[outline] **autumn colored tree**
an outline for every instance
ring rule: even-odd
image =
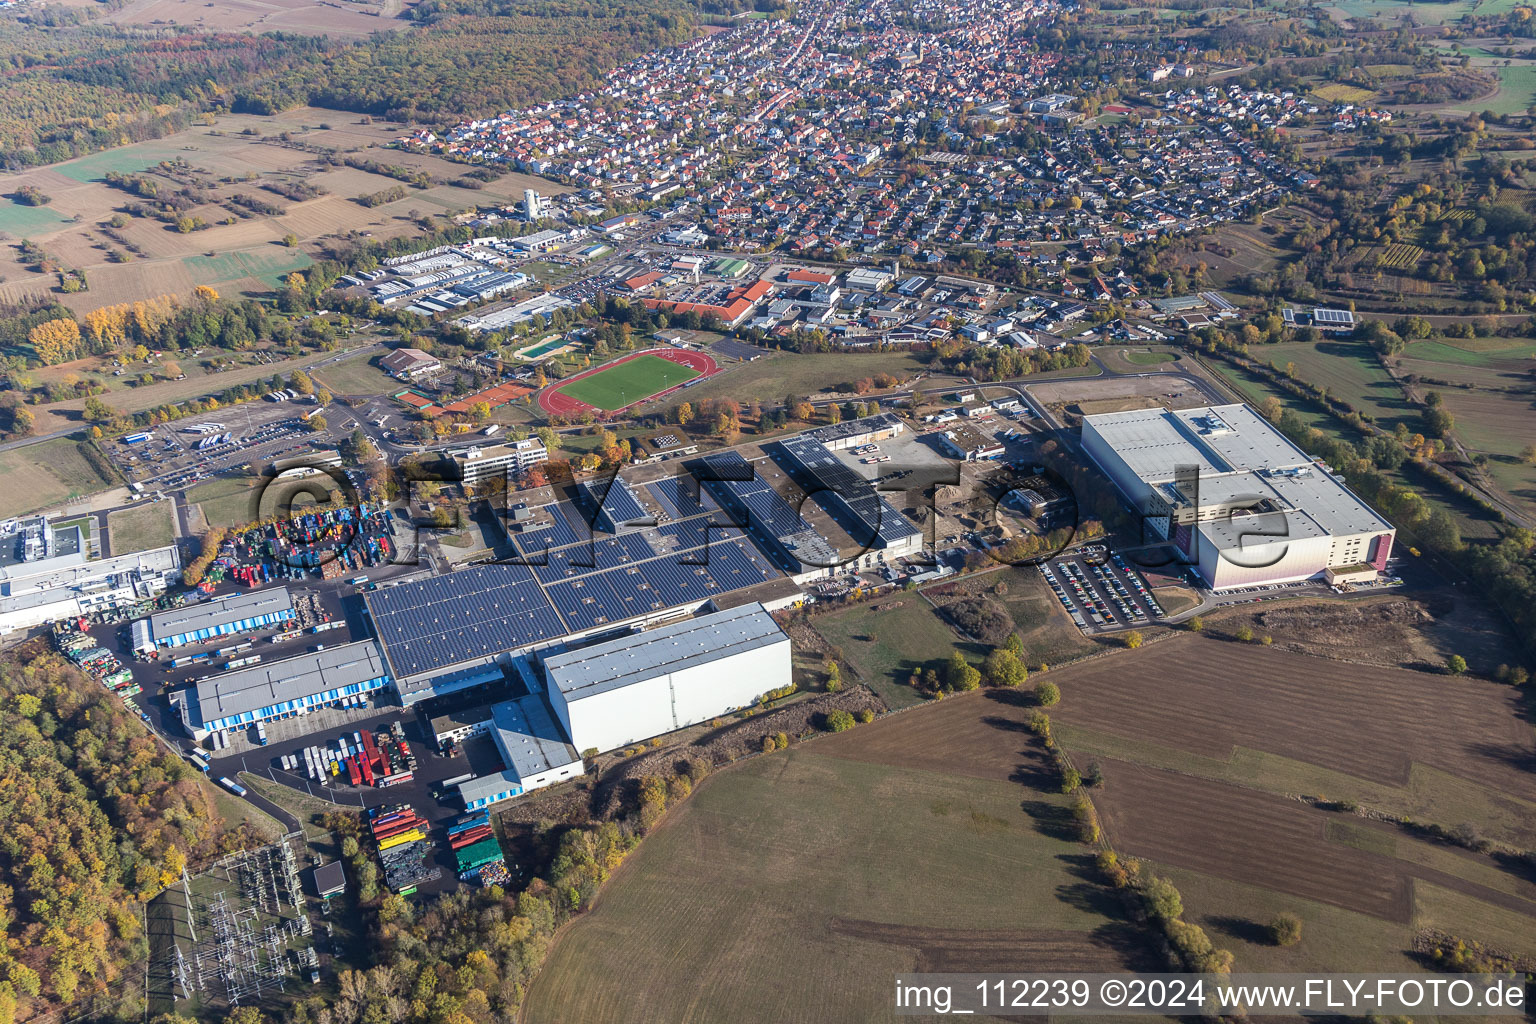
[[[46,321],[32,328],[28,335],[28,339],[38,359],[46,365],[56,365],[78,357],[81,343],[81,333],[79,325],[74,319],[65,317]]]

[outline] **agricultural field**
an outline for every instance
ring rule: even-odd
[[[300,108],[269,117],[245,114],[221,115],[215,124],[17,174],[0,175],[0,197],[30,184],[52,198],[47,207],[29,208],[0,198],[0,301],[14,302],[53,294],[58,277],[37,272],[19,261],[14,244],[26,237],[62,266],[86,271],[90,289],[58,297],[77,311],[160,294],[184,295],[201,283],[227,293],[270,294],[288,273],[309,266],[327,238],[361,231],[382,238],[415,231],[414,217],[506,203],[520,197],[524,186],[555,195],[563,189],[542,179],[511,173],[474,191],[452,185],[467,169],[432,155],[384,150],[403,128],[380,120],[365,125],[354,115]],[[124,210],[138,198],[105,183],[106,173],[150,174],[164,194],[193,182],[207,201],[186,211],[211,226],[184,234],[155,218],[129,216]],[[426,190],[410,186],[407,198],[369,210],[353,200],[401,184],[394,178],[324,161],[322,151],[426,171],[435,182]],[[316,5],[310,10],[343,19],[360,17],[382,28],[381,19],[362,12]],[[294,200],[265,187],[305,185],[323,190],[312,198]],[[257,213],[235,204],[233,196],[248,196],[281,212]],[[253,4],[281,21],[282,4]],[[185,161],[173,176],[158,167],[165,161]],[[283,244],[290,232],[299,239],[296,248]],[[196,13],[212,16],[214,9],[195,4]],[[146,0],[151,4],[176,4],[190,0]],[[147,1],[135,0],[119,14]]]
[[[889,1013],[889,980],[903,970],[991,970],[1026,963],[1038,971],[1147,969],[1148,958],[1113,894],[1086,879],[1088,849],[1062,836],[1066,798],[1044,786],[1042,753],[1021,724],[1028,708],[972,694],[729,768],[708,779],[617,870],[592,910],[561,932],[523,1007],[528,1024],[594,1024],[637,1020],[758,1022],[885,1019]]]
[[[39,510],[102,490],[119,482],[115,477],[105,475],[81,454],[81,445],[67,437],[13,448],[0,453],[0,517],[10,517]]]
[[[108,517],[107,529],[110,554],[114,556],[167,546],[173,542],[175,534],[174,505],[170,500],[152,502],[129,509],[114,511]]]
[[[1328,103],[1365,103],[1374,98],[1375,93],[1371,90],[1339,83],[1331,83],[1315,87],[1311,91],[1313,95]]]
[[[1438,390],[1455,419],[1455,434],[1473,455],[1487,456],[1486,472],[1504,492],[1536,511],[1536,467],[1525,463],[1520,453],[1532,440],[1528,425],[1536,407],[1536,384],[1531,375],[1532,359],[1536,357],[1536,343],[1528,338],[1437,338],[1411,344],[1398,359],[1399,371],[1420,377],[1420,388]]]
[[[1408,829],[1296,799],[1300,795],[1452,828],[1465,825],[1481,835],[1525,849],[1536,843],[1536,785],[1524,769],[1536,748],[1513,690],[1493,684],[1389,666],[1344,665],[1286,651],[1206,637],[1184,636],[1156,645],[1135,658],[1135,682],[1129,685],[1124,656],[1096,661],[1052,675],[1065,696],[1054,716],[1057,737],[1080,764],[1096,759],[1107,780],[1095,797],[1111,843],[1176,878],[1187,913],[1237,953],[1237,970],[1306,969],[1353,970],[1404,969],[1415,932],[1438,928],[1529,954],[1536,953],[1536,887],[1495,858],[1420,838]],[[1281,909],[1299,913],[1305,924],[1303,944],[1283,953],[1258,936],[1262,925]]]
[[[196,361],[190,357],[176,360],[187,374],[187,380],[160,380],[150,384],[124,389],[101,397],[107,405],[120,412],[131,413],[218,393],[230,387],[279,375],[287,375],[310,364],[333,357],[334,353],[311,354],[299,357],[279,358],[271,362],[260,362],[249,354],[226,357],[231,360],[240,358],[248,361],[223,364],[224,368],[215,371],[207,367],[195,369]],[[31,407],[36,415],[34,432],[40,435],[68,429],[78,429],[84,425],[83,410],[85,399],[79,398]],[[123,381],[108,374],[104,379]]]
[[[1405,2],[1401,0],[1338,0],[1323,8],[1338,20],[1370,19],[1391,22],[1410,14],[1418,25],[1441,25],[1456,21],[1469,14],[1478,6],[1475,0],[1449,0],[1445,2]]]
[[[205,31],[283,32],[341,37],[363,37],[379,31],[404,30],[410,23],[398,18],[404,6],[399,0],[348,0],[347,4],[320,0],[220,0],[212,4],[190,0],[130,0],[102,19],[119,26],[168,24]]]
[[[1405,422],[1411,429],[1420,430],[1418,411],[1403,395],[1401,387],[1390,377],[1368,345],[1362,341],[1325,339],[1314,343],[1302,342],[1257,346],[1249,352],[1252,357],[1283,370],[1288,363],[1294,363],[1296,376],[1315,386],[1327,388],[1330,395],[1348,402],[1363,413],[1373,416],[1379,425],[1391,430],[1397,422]]]
[[[1406,243],[1393,243],[1382,251],[1380,259],[1380,266],[1385,269],[1396,270],[1410,270],[1417,264],[1424,254],[1422,247]]]

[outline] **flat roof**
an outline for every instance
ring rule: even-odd
[[[189,633],[292,608],[291,598],[286,585],[253,592],[240,593],[216,600],[186,605],[176,609],[155,613],[150,618],[152,632],[156,640]]]
[[[543,664],[550,681],[571,702],[659,676],[704,664],[728,656],[758,650],[789,639],[760,603],[751,603],[546,658]]]
[[[477,659],[484,659],[560,636],[568,631],[527,565],[497,564],[463,570],[366,593],[364,600],[396,679]]]
[[[345,871],[341,861],[337,860],[316,866],[313,870],[313,878],[317,895],[326,896],[344,891],[346,883]]]
[[[491,710],[491,733],[506,766],[524,779],[578,761],[579,756],[564,734],[542,694],[529,694],[514,700],[495,704]]]
[[[850,530],[850,535],[857,544],[876,547],[885,547],[917,535],[921,532],[878,492],[873,482],[860,475],[840,459],[820,441],[808,434],[780,440],[779,446],[790,458],[792,475],[806,477],[795,480],[824,508],[830,499],[844,506],[859,522],[867,536],[862,536]]]
[[[824,443],[828,443],[866,433],[888,430],[899,433],[905,429],[905,424],[897,414],[886,412],[821,427],[807,432],[808,436]]]
[[[361,683],[388,675],[383,659],[372,640],[351,643],[274,662],[263,663],[213,676],[195,684],[200,717],[203,722],[215,721],[345,686]]]
[[[1294,530],[1290,538],[1390,531],[1394,527],[1248,405],[1233,404],[1173,411],[1157,408],[1084,417],[1085,427],[1091,425],[1143,483],[1176,499],[1194,500],[1176,487],[1179,466],[1198,466],[1199,503],[1213,505],[1249,495],[1269,501],[1275,511],[1300,513],[1303,518],[1288,516],[1285,523]],[[1218,543],[1264,527],[1235,521],[1207,522],[1201,526]]]

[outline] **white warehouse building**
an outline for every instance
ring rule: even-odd
[[[791,682],[790,639],[759,603],[705,615],[544,659],[551,706],[577,751],[605,751],[689,726],[753,704],[758,697]]]
[[[1171,541],[1215,590],[1307,580],[1372,578],[1387,565],[1395,529],[1336,477],[1298,448],[1250,406],[1237,404],[1172,411],[1158,408],[1084,417],[1082,432],[1083,449],[1142,514],[1152,533]]]

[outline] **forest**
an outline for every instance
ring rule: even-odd
[[[0,816],[8,824],[0,838],[0,922],[6,941],[0,953],[0,1024],[29,1019],[52,1008],[103,998],[129,964],[143,960],[147,949],[141,922],[141,905],[195,865],[244,842],[242,832],[224,830],[204,778],[159,743],[108,693],[38,641],[0,658]]]
[[[0,73],[6,77],[6,102],[0,110],[0,166],[21,169],[184,130],[201,114],[232,110],[267,114],[307,104],[410,121],[448,122],[596,87],[607,69],[637,54],[689,39],[695,27],[689,9],[675,0],[632,0],[610,5],[591,0],[427,0],[408,12],[414,28],[351,41],[283,34],[200,33],[172,28],[120,30],[105,25],[53,24],[40,13],[0,24]]]

